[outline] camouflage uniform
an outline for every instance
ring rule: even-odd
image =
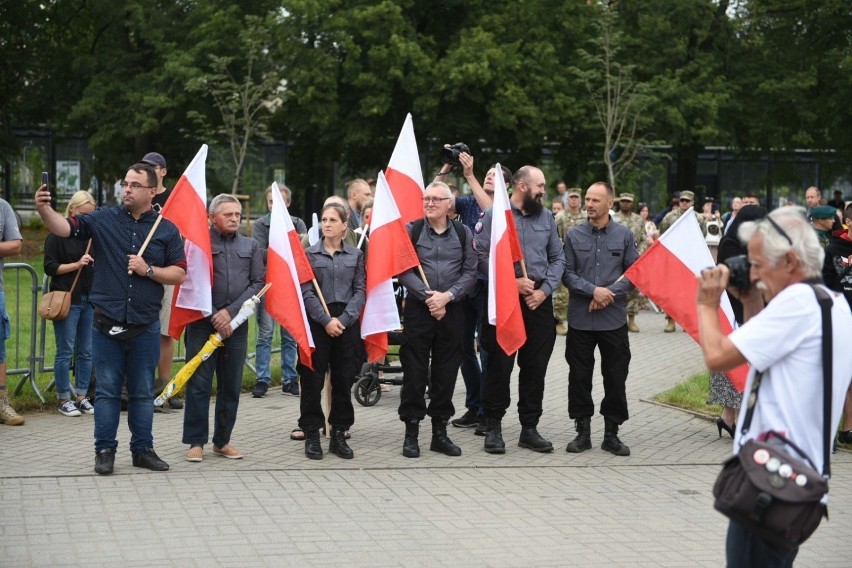
[[[637,247],[640,255],[646,251],[649,245],[645,229],[644,222],[638,214],[632,212],[628,215],[620,211],[612,215],[612,219],[616,222],[629,228],[634,235]],[[636,316],[639,311],[639,291],[635,286],[628,296],[627,311],[628,316]]]
[[[555,220],[559,237],[564,242],[566,232],[586,221],[587,217],[585,211],[581,210],[576,213],[566,209],[557,213]],[[553,313],[557,321],[561,323],[567,321],[567,309],[569,293],[566,287],[560,281],[560,283],[553,295]]]

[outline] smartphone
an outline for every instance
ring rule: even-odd
[[[42,184],[44,185],[48,185],[49,183],[49,172],[45,171],[43,171],[41,175],[42,175]]]

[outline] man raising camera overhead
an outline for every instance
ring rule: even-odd
[[[744,434],[742,428],[746,413],[740,413],[733,449],[735,455],[747,440],[761,437],[771,430],[781,433],[804,450],[815,464],[821,465],[828,456],[823,456],[823,391],[822,321],[816,295],[809,284],[822,286],[820,277],[824,253],[801,207],[783,207],[759,221],[744,223],[737,236],[748,246],[749,281],[739,283],[744,287],[733,291],[743,303],[745,323],[726,337],[721,330],[718,313],[721,293],[729,286],[730,269],[724,264],[704,270],[698,277],[697,309],[701,346],[707,367],[715,371],[727,371],[747,362],[751,365],[746,390],[750,393],[757,370],[763,373],[750,427]],[[846,347],[845,331],[852,327],[852,312],[842,296],[834,296],[831,312],[833,336],[833,379],[831,397],[832,439],[836,430],[852,370],[852,353]],[[799,550],[781,551],[736,522],[730,521],[727,538],[727,561],[729,566],[790,566]]]

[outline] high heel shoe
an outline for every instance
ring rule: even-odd
[[[734,428],[729,425],[720,417],[716,419],[716,424],[718,428],[719,436],[721,439],[721,433],[723,429],[728,432],[732,439],[734,436]]]

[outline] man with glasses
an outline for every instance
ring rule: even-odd
[[[679,203],[679,207],[675,208],[665,216],[659,226],[660,235],[664,234],[674,223],[682,215],[691,209],[699,224],[703,235],[706,234],[706,222],[703,216],[694,210],[694,193],[688,190],[680,192]],[[666,314],[666,318],[667,324],[664,330],[665,333],[671,333],[676,331],[675,322],[670,316]]]
[[[419,259],[422,272],[416,268],[399,275],[399,282],[409,290],[403,309],[406,340],[400,348],[400,360],[405,372],[400,398],[399,415],[406,427],[402,455],[413,458],[420,455],[418,440],[420,422],[429,414],[432,422],[431,450],[450,456],[460,456],[462,451],[447,437],[446,426],[455,411],[452,398],[462,356],[462,339],[464,328],[464,311],[462,301],[475,282],[477,263],[471,231],[459,222],[447,219],[453,195],[444,182],[436,181],[427,186],[423,199],[425,217],[409,223],[408,230]],[[429,406],[425,401],[425,391],[429,377]]]
[[[122,386],[126,383],[128,394],[128,423],[131,434],[130,446],[134,466],[163,472],[170,467],[153,451],[153,379],[159,355],[159,314],[164,286],[183,283],[186,267],[183,246],[178,229],[169,221],[163,218],[154,231],[158,214],[151,208],[157,185],[157,174],[152,166],[138,162],[128,170],[121,184],[123,189],[122,204],[66,219],[51,208],[51,196],[46,185],[41,186],[35,196],[36,207],[48,230],[58,236],[92,240],[94,280],[89,298],[95,309],[93,351],[97,380],[95,424],[95,473],[111,474],[114,468]],[[141,256],[139,250],[150,233],[151,237]]]

